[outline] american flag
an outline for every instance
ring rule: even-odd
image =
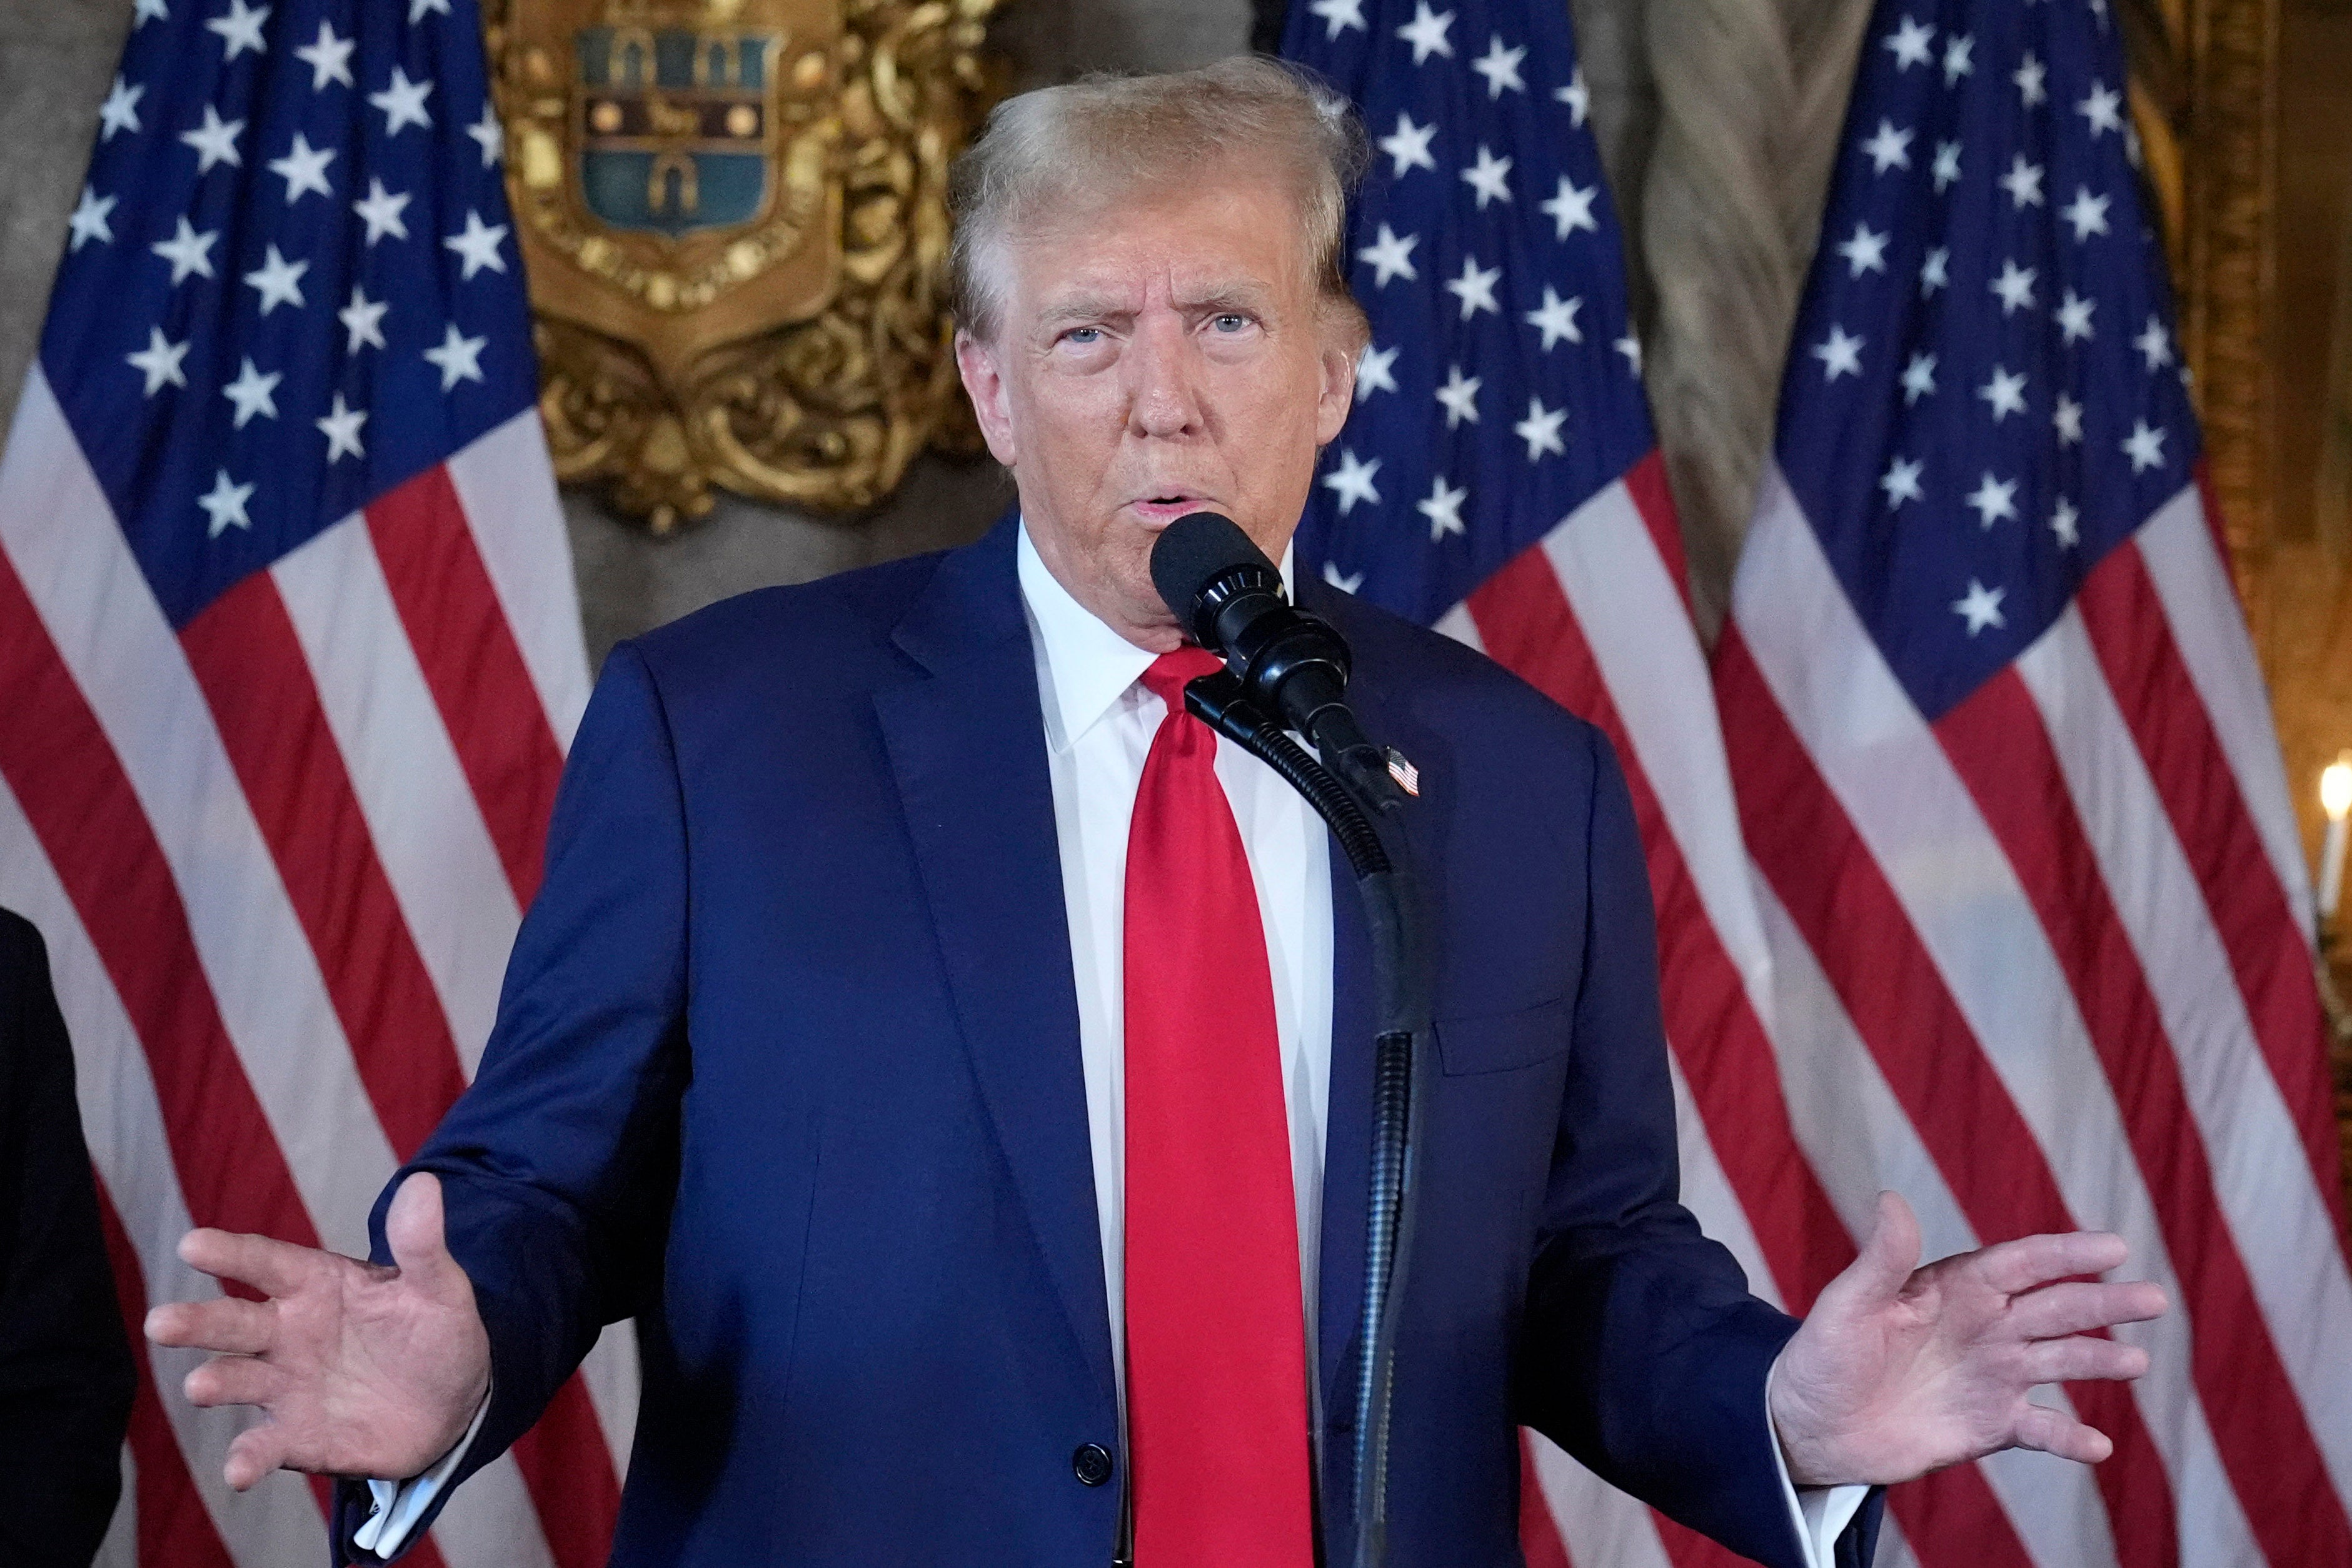
[[[1758,1293],[1800,1311],[1854,1249],[1792,1137],[1768,1021],[1770,973],[1704,655],[1689,614],[1682,546],[1640,380],[1641,348],[1629,319],[1620,247],[1564,6],[1543,0],[1460,0],[1446,8],[1380,0],[1312,0],[1292,11],[1284,51],[1353,96],[1373,137],[1376,160],[1351,219],[1352,284],[1372,323],[1350,419],[1332,447],[1299,536],[1303,553],[1332,583],[1471,642],[1608,733],[1625,769],[1649,858],[1686,1202],[1739,1258]],[[1729,1553],[1617,1492],[1531,1432],[1522,1476],[1523,1542],[1533,1568],[1733,1563]]]
[[[257,1232],[364,1256],[370,1202],[466,1082],[486,1040],[507,950],[539,879],[543,821],[588,685],[568,551],[537,413],[528,317],[474,5],[461,0],[139,0],[0,475],[0,894],[44,931],[76,1049],[82,1109],[132,1338],[147,1304],[215,1293],[173,1250],[192,1224]],[[194,1410],[177,1389],[193,1355],[145,1352],[110,1562],[260,1568],[320,1560],[324,1548],[318,1489],[283,1475],[235,1497],[219,1473],[244,1412]],[[635,1409],[629,1344],[610,1337],[531,1436],[456,1498],[414,1561],[583,1568],[604,1562]]]
[[[1892,1504],[1919,1557],[1990,1564],[2352,1563],[2352,1406],[2345,1374],[2352,1322],[2302,854],[2263,688],[2199,474],[2199,438],[2126,105],[2124,49],[2106,0],[1882,0],[1868,30],[1819,249],[1789,356],[1776,445],[1716,661],[1717,691],[1776,977],[1776,1033],[1796,1138],[1838,1214],[1853,1222],[1881,1183],[1909,1194],[1935,1252],[2076,1225],[2117,1230],[2176,1306],[2165,1321],[2124,1331],[2153,1353],[2142,1382],[2052,1390],[2116,1440],[2116,1457],[2092,1472],[2021,1453],[1982,1463],[1940,1495],[1898,1488]]]

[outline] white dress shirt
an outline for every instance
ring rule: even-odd
[[[1129,823],[1147,754],[1167,708],[1139,679],[1157,656],[1130,643],[1079,604],[1043,563],[1024,524],[1017,542],[1018,575],[1034,654],[1064,884],[1107,1298],[1124,1434],[1124,885]],[[1264,763],[1220,736],[1214,766],[1234,816],[1257,891],[1272,982],[1298,1226],[1307,1365],[1316,1366],[1317,1285],[1331,1040],[1333,935],[1328,836],[1309,805]],[[355,1543],[389,1554],[457,1467],[473,1432],[428,1472],[408,1482],[370,1481],[377,1509]],[[1867,1492],[1860,1487],[1797,1492],[1782,1468],[1789,1505],[1812,1568],[1827,1568],[1832,1544]],[[1292,556],[1286,551],[1281,569],[1287,584]]]

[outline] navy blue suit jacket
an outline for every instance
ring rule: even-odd
[[[578,732],[554,816],[544,887],[520,931],[481,1074],[412,1164],[443,1179],[453,1251],[472,1279],[492,1346],[494,1398],[467,1470],[514,1440],[610,1321],[638,1318],[646,1387],[613,1562],[627,1565],[1108,1564],[1115,1548],[1121,1487],[1080,1482],[1073,1450],[1120,1445],[1064,894],[1038,693],[1009,522],[970,548],[729,600],[614,650]],[[1604,739],[1486,658],[1312,583],[1301,597],[1345,630],[1359,661],[1350,692],[1368,730],[1419,764],[1413,828],[1441,933],[1435,1030],[1442,1065],[1423,1163],[1422,1219],[1397,1371],[1391,1560],[1402,1568],[1519,1564],[1517,1424],[1538,1427],[1607,1478],[1753,1558],[1800,1563],[1764,1417],[1764,1376],[1794,1322],[1748,1294],[1738,1268],[1680,1205],[1648,884],[1626,788]],[[1348,1379],[1361,1281],[1369,1126],[1368,945],[1353,889],[1335,888],[1335,1009],[1319,1287],[1322,1523],[1328,1562],[1350,1559]]]

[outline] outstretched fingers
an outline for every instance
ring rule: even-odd
[[[229,1354],[261,1355],[272,1347],[276,1320],[272,1306],[238,1298],[226,1297],[208,1301],[164,1303],[152,1309],[144,1321],[144,1333],[151,1342],[160,1346],[195,1348]]]
[[[2113,1453],[2113,1444],[2104,1434],[2061,1411],[2045,1406],[2028,1405],[2016,1423],[2012,1446],[2045,1452],[2087,1465],[2102,1462]]]
[[[2168,1305],[2164,1289],[2148,1281],[2109,1283],[2063,1283],[2052,1285],[2018,1296],[2010,1306],[2010,1322],[2021,1338],[2034,1340],[2052,1339],[2125,1323],[2150,1321],[2162,1315]]]
[[[191,1371],[184,1381],[184,1390],[191,1403],[203,1408],[225,1405],[267,1405],[276,1400],[284,1386],[284,1376],[268,1363],[248,1356],[216,1356]]]
[[[2052,1282],[2079,1276],[2096,1276],[2124,1264],[2129,1252],[2122,1237],[2105,1232],[2075,1232],[2032,1236],[1987,1247],[1975,1257],[1980,1276],[1990,1288],[2006,1295],[2019,1295]]]
[[[2118,1381],[2137,1378],[2147,1371],[2150,1358],[2144,1348],[2101,1337],[2079,1336],[2035,1342],[2024,1347],[2023,1360],[2028,1376],[2036,1384],[2100,1380]]]
[[[231,1442],[224,1466],[224,1479],[234,1490],[245,1491],[268,1474],[282,1467],[289,1457],[289,1446],[280,1428],[266,1421],[241,1433]]]
[[[263,1236],[234,1233],[201,1227],[184,1236],[177,1251],[187,1265],[213,1277],[244,1283],[274,1299],[293,1295],[315,1277],[322,1255],[311,1249]]]

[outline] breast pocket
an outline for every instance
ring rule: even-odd
[[[1570,1037],[1570,1013],[1567,998],[1557,998],[1531,1007],[1502,1013],[1439,1019],[1433,1025],[1444,1075],[1462,1076],[1513,1070],[1550,1059],[1567,1050]]]

